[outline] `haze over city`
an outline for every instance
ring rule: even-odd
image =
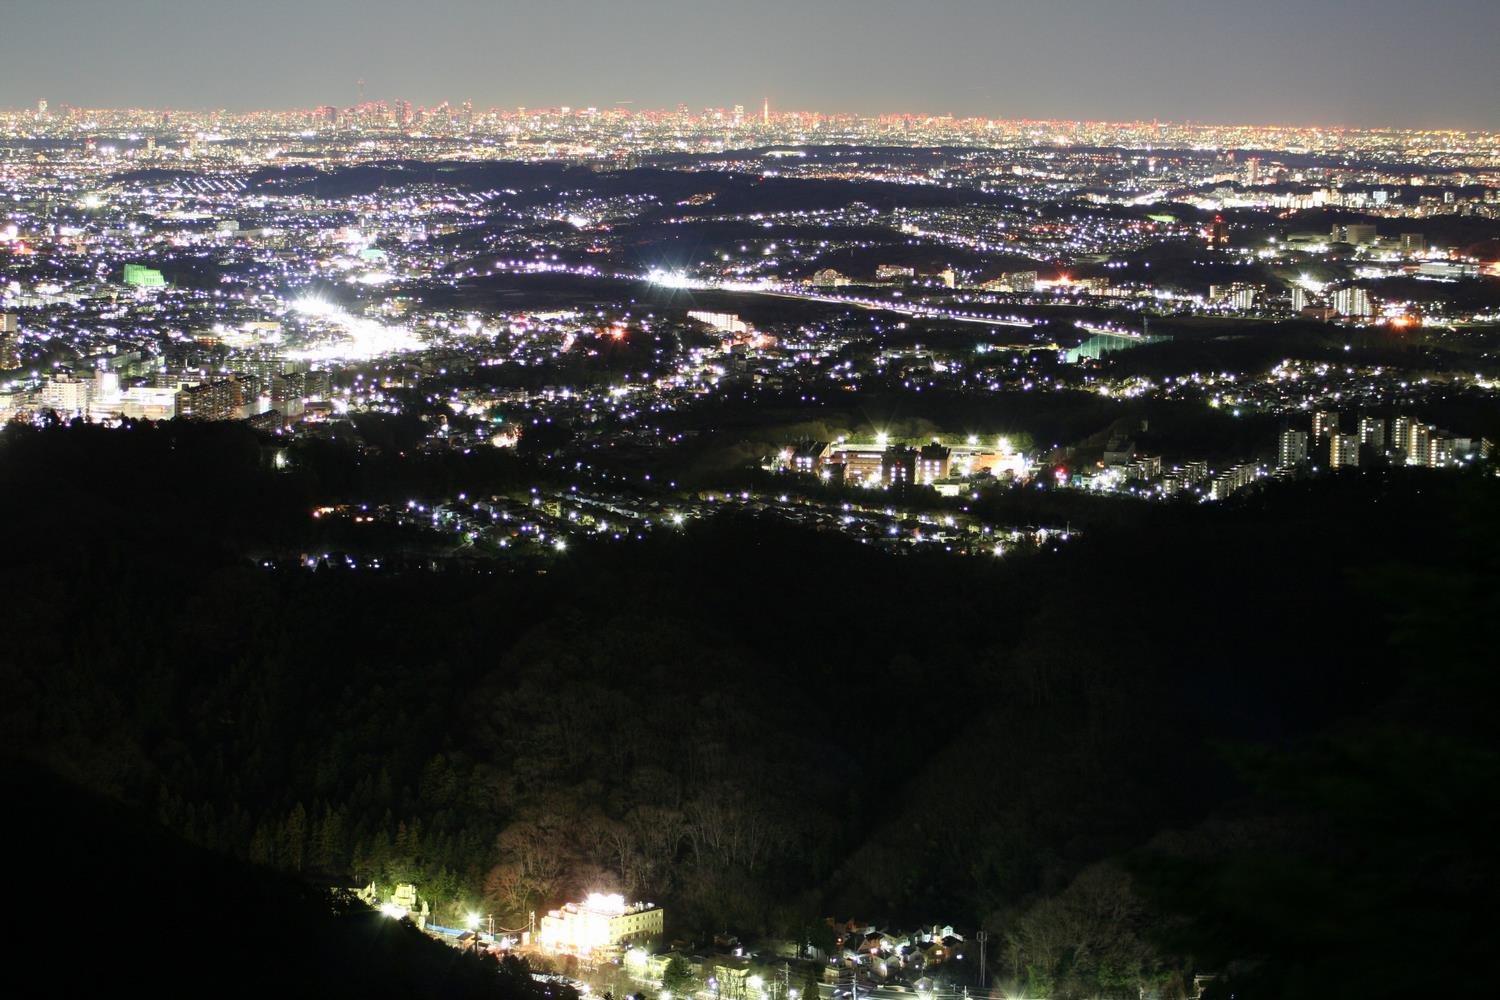
[[[1500,72],[1493,50],[1500,10],[1486,0],[1444,0],[1423,4],[1378,0],[1309,4],[1289,0],[1211,5],[1185,0],[1028,2],[833,0],[818,2],[512,2],[508,0],[340,0],[237,2],[222,0],[59,0],[8,4],[0,47],[0,105],[23,106],[44,95],[57,104],[243,110],[357,102],[360,79],[369,98],[433,104],[444,100],[489,106],[727,106],[771,96],[777,107],[807,111],[1108,120],[1166,119],[1225,123],[1500,128]]]

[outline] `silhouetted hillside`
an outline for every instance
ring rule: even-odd
[[[32,982],[31,990],[57,996],[144,991],[161,997],[246,996],[472,997],[499,1000],[540,1000],[549,995],[520,968],[458,952],[429,938],[409,924],[390,920],[357,902],[337,903],[328,892],[285,874],[245,864],[186,843],[143,820],[131,810],[73,787],[37,768],[13,763],[0,768],[0,793],[8,804],[7,840],[14,859],[6,881],[13,900],[7,943],[13,980]]]

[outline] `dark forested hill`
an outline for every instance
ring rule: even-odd
[[[408,923],[389,920],[359,903],[338,902],[321,887],[187,844],[127,807],[101,799],[36,768],[12,764],[0,766],[0,791],[8,804],[7,843],[19,863],[11,866],[6,881],[14,900],[6,937],[12,982],[31,982],[26,991],[66,996],[145,990],[162,997],[338,996],[488,998],[495,1000],[554,1000],[522,967],[462,953],[429,939]]]
[[[1428,914],[1488,897],[1496,870],[1475,818],[1493,815],[1494,683],[1473,637],[1494,632],[1497,487],[1479,475],[1382,473],[1291,484],[1214,508],[1141,506],[1065,550],[1005,561],[882,556],[847,540],[752,521],[720,520],[678,537],[574,551],[548,571],[363,574],[264,570],[245,555],[265,545],[295,545],[324,480],[274,473],[238,429],[137,428],[112,434],[66,427],[0,438],[3,730],[8,749],[159,822],[211,856],[252,862],[306,879],[414,880],[448,913],[477,905],[511,917],[607,886],[665,903],[674,936],[723,930],[798,935],[824,916],[985,925],[996,935],[995,973],[1037,996],[1133,995],[1143,981],[1166,990],[1196,968],[1240,971],[1245,996],[1343,995],[1340,967],[1362,961],[1359,996],[1395,995],[1370,986],[1398,956],[1383,926],[1329,936],[1323,953],[1291,956],[1269,915],[1350,914],[1420,896]],[[1255,871],[1297,871],[1361,875],[1369,891],[1261,898]],[[1455,982],[1468,951],[1454,943],[1426,983]],[[1454,843],[1433,842],[1426,819],[1465,831]],[[48,918],[65,916],[71,899],[39,903]],[[62,811],[58,825],[94,822]],[[1436,759],[1464,762],[1434,776]],[[1435,801],[1402,799],[1423,786]]]

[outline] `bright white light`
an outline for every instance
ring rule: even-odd
[[[421,349],[427,345],[408,328],[397,326],[387,326],[374,320],[355,316],[336,303],[314,296],[302,296],[291,305],[293,311],[343,328],[346,340],[291,351],[288,356],[301,360],[370,360],[392,354],[404,353]]]
[[[646,277],[650,282],[669,288],[682,289],[704,287],[704,283],[696,281],[680,271],[668,271],[660,268],[651,270]]]
[[[292,306],[293,310],[302,314],[315,317],[330,318],[338,315],[344,311],[334,303],[316,296],[306,295],[295,301]]]
[[[386,902],[380,908],[380,912],[385,916],[394,919],[404,919],[408,914],[407,909],[391,902]]]
[[[623,895],[590,893],[583,903],[576,904],[570,903],[558,910],[552,911],[542,919],[537,941],[540,946],[550,951],[587,954],[598,948],[606,947],[611,942],[610,919],[622,915],[628,910]]]

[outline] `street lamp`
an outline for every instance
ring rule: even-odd
[[[466,923],[473,936],[471,943],[471,950],[477,950],[479,943],[479,929],[481,921],[480,915],[476,913],[471,913],[467,915]]]

